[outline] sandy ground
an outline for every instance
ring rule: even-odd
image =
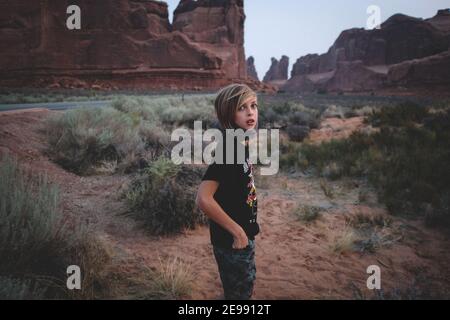
[[[422,221],[412,221],[394,217],[392,226],[399,236],[392,245],[380,248],[375,253],[353,252],[335,253],[331,248],[347,228],[345,217],[357,212],[369,214],[387,214],[368,186],[356,181],[328,182],[335,196],[331,199],[326,197],[320,186],[319,179],[308,178],[301,175],[290,176],[280,175],[262,181],[258,187],[260,233],[257,237],[256,253],[257,275],[254,299],[340,299],[371,298],[375,294],[365,286],[368,275],[365,271],[369,265],[378,265],[381,269],[382,288],[384,292],[430,292],[435,296],[448,299],[450,295],[450,251],[448,234],[437,230],[425,228]],[[109,245],[113,256],[114,271],[123,279],[138,277],[144,268],[158,268],[159,259],[178,257],[183,261],[191,265],[194,277],[192,294],[185,298],[196,299],[222,299],[221,285],[209,240],[208,227],[200,227],[172,237],[156,237],[146,234],[142,227],[126,214],[130,212],[118,195],[131,179],[127,176],[103,176],[81,177],[66,171],[49,160],[45,153],[45,139],[39,129],[44,119],[53,112],[46,110],[27,111],[0,113],[0,153],[8,152],[17,156],[20,162],[36,172],[47,172],[51,181],[60,185],[64,213],[81,217],[92,225],[99,238]],[[323,211],[317,221],[308,224],[298,221],[292,212],[297,203],[322,207]],[[331,135],[329,127],[337,124],[346,137],[350,129],[362,127],[361,119],[352,119],[353,127],[344,121],[327,119],[329,125],[312,134],[312,139],[326,139]],[[133,297],[137,288],[128,288],[124,281],[120,298]],[[357,197],[363,189],[368,195],[366,201],[360,202]]]

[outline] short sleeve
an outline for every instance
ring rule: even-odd
[[[214,163],[210,165],[209,165],[202,179],[202,181],[216,181],[220,183],[221,182],[225,181],[227,174],[227,165],[223,164],[218,164]]]

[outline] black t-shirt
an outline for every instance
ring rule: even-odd
[[[257,222],[257,202],[256,191],[254,183],[254,173],[253,166],[248,158],[248,146],[246,146],[245,161],[243,164],[225,164],[226,155],[224,151],[224,164],[218,164],[214,163],[209,166],[202,179],[203,181],[208,180],[217,181],[219,185],[214,198],[225,212],[237,223],[243,228],[247,235],[248,239],[254,240],[255,235],[259,233],[259,226]],[[225,248],[231,248],[233,243],[233,237],[229,232],[210,219],[210,231],[211,241],[213,245]]]

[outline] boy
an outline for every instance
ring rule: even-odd
[[[226,159],[226,150],[224,150],[223,164],[213,163],[208,168],[199,187],[196,202],[200,209],[209,217],[211,240],[223,287],[225,299],[234,299],[245,300],[251,298],[256,274],[255,259],[255,235],[259,233],[259,226],[257,222],[257,201],[253,175],[253,167],[249,160],[249,150],[247,142],[245,148],[245,163],[238,163],[235,156],[235,162],[229,165]],[[250,130],[256,128],[258,119],[257,98],[255,92],[245,85],[239,84],[232,84],[219,91],[215,101],[215,110],[222,129],[237,129]],[[228,135],[224,133],[225,141]]]

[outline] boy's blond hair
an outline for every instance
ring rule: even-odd
[[[238,108],[242,105],[250,98],[256,96],[256,93],[245,84],[231,84],[221,89],[218,93],[215,100],[215,110],[219,121],[223,129],[235,129],[236,125],[234,119],[236,113]]]

